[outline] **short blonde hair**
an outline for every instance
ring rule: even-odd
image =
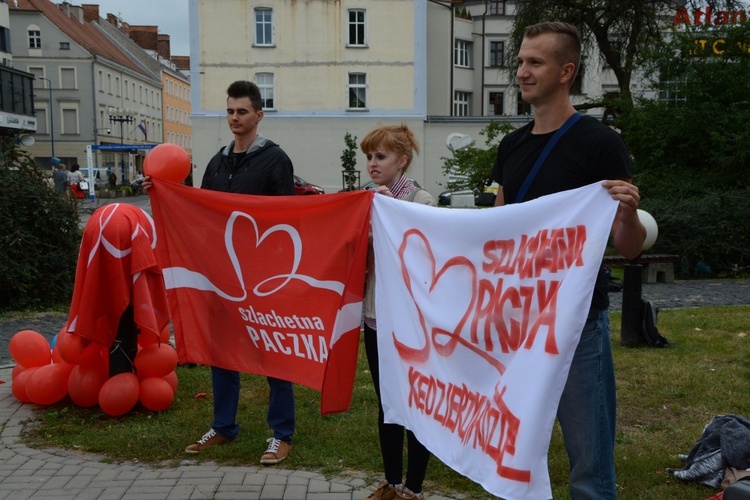
[[[544,22],[528,26],[524,30],[524,38],[534,38],[540,35],[549,33],[561,35],[562,42],[559,50],[556,50],[560,64],[573,63],[575,67],[571,83],[574,81],[579,71],[581,60],[581,47],[582,45],[580,33],[576,27],[569,23],[556,21],[554,22]]]

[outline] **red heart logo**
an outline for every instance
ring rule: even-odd
[[[459,344],[485,359],[502,374],[506,369],[502,363],[461,336],[475,309],[478,295],[478,280],[476,266],[467,257],[457,256],[449,258],[438,270],[434,253],[426,236],[417,229],[411,229],[405,232],[399,251],[402,278],[416,308],[424,342],[423,347],[412,347],[401,342],[392,331],[394,344],[401,358],[410,362],[425,362],[429,358],[430,344],[434,346],[436,353],[446,357],[450,356]],[[430,303],[451,305],[447,314],[432,314],[428,319],[423,311],[428,309]],[[463,311],[458,321],[452,311]]]

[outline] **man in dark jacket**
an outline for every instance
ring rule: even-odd
[[[259,195],[294,195],[293,164],[286,154],[277,144],[257,134],[257,127],[263,117],[261,94],[257,86],[250,81],[236,81],[227,88],[227,121],[235,139],[220,150],[210,161],[202,181],[201,188],[225,192]],[[214,403],[214,420],[210,429],[201,439],[184,449],[189,453],[198,453],[212,446],[229,442],[237,438],[239,427],[236,418],[239,400],[240,376],[239,372],[211,366]],[[273,465],[284,460],[292,448],[292,438],[295,422],[295,405],[293,389],[291,382],[269,377],[270,397],[267,418],[268,425],[274,430],[274,437],[268,439],[268,446],[260,461],[263,465]]]

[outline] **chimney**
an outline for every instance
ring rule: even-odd
[[[128,35],[137,45],[146,50],[150,50],[156,52],[158,51],[158,26],[153,26],[133,25],[129,27]]]
[[[180,70],[190,70],[190,56],[171,56],[171,60],[176,66]]]
[[[170,41],[170,35],[164,34],[158,34],[158,47],[157,51],[160,56],[167,60],[171,60]]]
[[[99,21],[99,4],[82,4],[84,20],[84,22],[88,23],[97,22]]]
[[[113,14],[111,13],[107,13],[107,17],[106,18],[109,23],[113,26],[119,28],[119,18]]]
[[[65,13],[69,18],[78,20],[81,23],[83,23],[83,11],[81,7],[73,5],[68,2],[62,2],[61,7]]]

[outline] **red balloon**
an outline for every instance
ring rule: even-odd
[[[70,332],[64,332],[58,336],[56,346],[59,355],[62,360],[73,365],[85,364],[94,360],[100,352],[103,346],[100,344]]]
[[[26,369],[17,375],[16,379],[12,383],[12,393],[21,403],[31,403],[31,400],[26,393],[26,385],[29,378],[40,367],[32,367]]]
[[[58,343],[55,343],[54,348],[53,346],[51,355],[52,359],[52,363],[60,363],[64,362],[64,361],[60,355]]]
[[[190,173],[191,163],[190,157],[186,151],[178,145],[169,143],[164,143],[158,145],[149,151],[144,160],[144,175],[167,180],[178,183],[182,182]]]
[[[19,374],[26,370],[26,367],[25,367],[19,363],[17,363],[13,368],[11,374],[11,381],[15,381],[15,380]]]
[[[9,343],[9,351],[14,360],[28,368],[41,366],[50,364],[51,358],[51,352],[49,344],[46,338],[36,331],[30,330],[23,330],[14,334]]]
[[[171,336],[171,332],[168,325],[162,329],[160,334],[155,333],[154,331],[142,328],[138,336],[138,344],[140,347],[144,347],[148,345],[161,342],[162,343],[168,343]]]
[[[138,374],[139,378],[144,379],[150,377],[163,377],[175,370],[178,361],[177,354],[174,348],[167,344],[151,344],[142,348],[135,357],[134,361],[134,365]]]
[[[152,411],[162,411],[168,408],[172,404],[174,397],[174,392],[170,384],[162,378],[152,377],[143,379],[140,383],[140,402],[146,408]]]
[[[73,369],[68,379],[68,393],[72,401],[79,406],[84,407],[91,407],[98,404],[99,394],[102,387],[107,380],[108,375],[101,362],[94,361],[83,365],[76,365]]]
[[[177,392],[176,391],[178,387],[178,377],[175,371],[171,371],[167,376],[161,377],[169,383],[171,387],[173,392]]]
[[[51,405],[63,399],[67,394],[68,378],[70,371],[64,364],[52,364],[40,367],[31,374],[26,382],[26,395],[32,402],[38,405]]]
[[[99,405],[104,412],[112,416],[120,416],[132,410],[138,401],[139,397],[139,382],[137,376],[133,373],[127,372],[118,374],[108,379],[102,386],[100,390],[98,399]]]

